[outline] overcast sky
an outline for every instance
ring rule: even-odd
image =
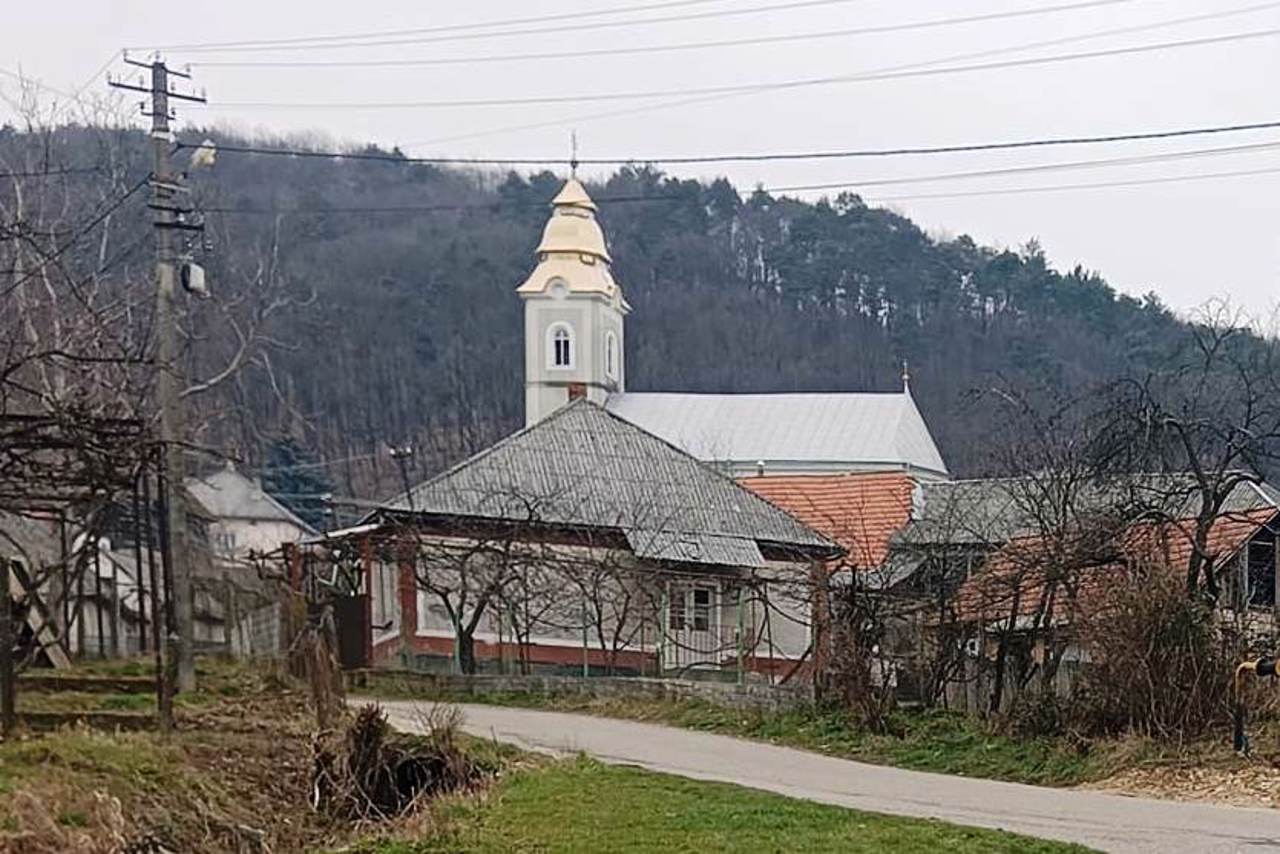
[[[319,50],[165,51],[175,66],[188,61],[214,107],[180,110],[180,119],[264,132],[317,131],[331,142],[372,141],[417,154],[568,157],[570,128],[577,128],[582,157],[648,157],[937,145],[1145,131],[1280,120],[1280,34],[1165,50],[955,73],[790,88],[672,105],[683,97],[455,108],[329,109],[247,106],[244,102],[341,104],[562,96],[714,87],[850,75],[909,66],[934,69],[1280,29],[1280,3],[1252,0],[1113,0],[1087,8],[929,28],[659,53],[608,54],[614,49],[816,33],[1066,5],[1074,0],[831,0],[757,14],[717,14],[782,4],[787,0],[669,0],[666,8],[510,26],[522,30],[717,13],[716,17],[478,39],[473,28],[417,36],[435,41]],[[743,189],[840,182],[905,214],[931,231],[1009,247],[1037,238],[1055,265],[1099,270],[1118,289],[1137,295],[1153,290],[1179,311],[1224,294],[1257,313],[1273,309],[1280,294],[1280,148],[1027,174],[874,185],[887,179],[1280,142],[1280,129],[1175,140],[913,157],[668,167],[677,175],[707,178],[725,174]],[[57,89],[77,90],[122,47],[355,34],[615,9],[663,0],[491,0],[477,3],[221,0],[217,4],[50,0],[7,4],[0,39],[0,69],[26,73]],[[438,59],[592,52],[592,56],[431,66],[347,67],[232,67],[198,63]],[[981,195],[978,191],[1153,180],[1133,186]],[[1170,177],[1271,169],[1275,172],[1228,178],[1163,182]],[[1153,23],[1251,8],[1249,12],[1155,28]],[[1122,28],[1143,28],[1087,40],[1073,37]],[[1061,42],[1020,51],[1002,50],[1049,40]]]

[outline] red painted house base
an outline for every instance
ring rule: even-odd
[[[580,647],[533,644],[523,648],[513,643],[498,644],[476,639],[474,648],[477,662],[481,670],[490,671],[497,669],[499,662],[506,662],[506,671],[518,669],[522,661],[538,670],[559,672],[568,675],[579,675],[584,662],[584,650]],[[620,651],[614,655],[610,667],[610,656],[598,649],[586,649],[585,660],[591,675],[603,675],[611,671],[620,675],[659,676],[656,653],[631,650]],[[810,668],[806,661],[797,668],[795,660],[747,657],[744,668],[749,672],[784,679],[789,673],[795,682],[806,682]],[[453,657],[453,642],[451,638],[434,636],[414,636],[410,642],[411,655],[416,659],[434,659],[444,665]],[[405,662],[402,655],[403,645],[401,637],[393,637],[374,645],[373,666],[409,667],[420,666],[425,662]],[[735,663],[731,658],[721,663],[724,670],[733,671]]]

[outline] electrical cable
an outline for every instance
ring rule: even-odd
[[[75,230],[68,240],[40,260],[33,269],[29,270],[19,279],[0,292],[0,296],[7,296],[19,287],[39,273],[49,264],[56,260],[115,211],[136,192],[150,182],[149,174],[102,209],[93,217]]]
[[[1272,174],[1280,171],[1280,166],[1266,168],[1180,175],[1143,179],[1127,179],[1079,184],[1037,186],[953,192],[864,197],[864,201],[880,203],[896,201],[957,198],[972,196],[1008,195],[1083,189],[1102,189]],[[263,209],[228,207],[207,209],[209,213],[260,215],[291,214],[420,213],[430,213],[475,210],[497,210],[509,203],[460,203],[456,204],[326,208],[273,208]],[[665,195],[593,199],[597,204],[604,205],[619,203],[679,201],[686,200],[687,196]],[[891,180],[822,185],[826,189],[856,189],[866,186],[892,184]],[[760,187],[757,191],[771,194],[800,191],[784,187]],[[924,178],[905,179],[900,183],[909,183]]]
[[[860,187],[920,183],[1027,174],[1150,163],[1202,157],[1266,151],[1280,149],[1280,141],[1258,143],[1143,155],[1007,167],[897,178],[880,178],[855,181],[846,180],[842,181],[772,187],[770,192],[804,192],[856,186]]]
[[[1126,3],[1133,0],[1085,0],[1059,5],[883,25],[735,39],[626,47],[615,47],[575,51],[519,54],[509,53],[478,56],[419,59],[244,61],[197,61],[189,64],[196,67],[292,68],[392,68],[558,59],[580,59],[658,53],[782,43],[906,31],[1024,17]],[[1250,9],[1272,8],[1280,4],[1271,2]]]
[[[1268,167],[1258,169],[1226,171],[1173,176],[1165,176],[1143,179],[1129,179],[1100,182],[993,189],[936,193],[928,193],[891,196],[867,197],[864,201],[879,203],[914,200],[938,200],[956,198],[1081,190],[1120,188],[1149,185],[1276,174],[1280,172],[1280,167]]]
[[[1280,120],[1207,126],[1157,131],[1087,136],[1083,135],[980,143],[799,152],[751,153],[716,155],[645,156],[578,158],[578,165],[611,165],[641,163],[674,165],[842,159],[945,154],[1155,140],[1280,128]],[[520,158],[438,157],[407,157],[398,155],[269,148],[252,146],[216,145],[218,154],[248,154],[323,159],[335,159],[408,165],[535,166],[566,165],[566,158],[536,157]],[[195,149],[201,144],[178,141],[177,149]]]
[[[1248,13],[1270,7],[1270,2],[1215,12],[1165,19],[1144,24],[1130,25],[994,48],[965,52],[927,60],[902,63],[870,70],[864,73],[892,72],[932,67],[949,63],[970,61],[1116,36],[1169,28],[1191,23]],[[679,99],[662,103],[627,107],[540,121],[523,123],[408,142],[407,145],[429,145],[501,135],[521,131],[580,124],[591,121],[653,112],[686,106],[702,104],[751,95],[752,91],[727,95],[714,95]]]
[[[780,91],[819,86],[897,79],[914,78],[1052,64],[1228,43],[1279,36],[1280,27],[1206,37],[1048,56],[956,66],[797,79],[770,83],[743,84],[675,89],[514,97],[385,102],[265,102],[252,101],[225,102],[215,105],[192,105],[220,109],[243,109],[247,108],[340,110],[433,109],[522,106],[605,101],[639,100],[697,95],[728,95],[751,92]]]
[[[88,174],[102,171],[104,167],[99,166],[95,167],[73,167],[39,170],[33,170],[0,172],[0,179],[32,177],[52,177],[73,174]]]
[[[196,50],[300,44],[393,36],[492,28],[570,19],[628,13],[660,9],[720,3],[726,0],[673,0],[673,2],[651,3],[593,11],[585,11],[521,18],[430,27],[316,36],[178,44],[158,46],[145,49],[166,50]]]
[[[333,36],[292,39],[213,43],[192,43],[130,48],[141,50],[163,50],[193,52],[252,52],[268,50],[321,50],[406,44],[420,44],[471,40],[619,28],[748,15],[805,8],[845,4],[862,0],[794,0],[790,2],[745,8],[619,21],[559,25],[550,27],[510,30],[493,33],[467,33],[405,38],[377,38],[367,39],[363,36]],[[452,29],[493,27],[501,25],[495,22],[401,31],[390,31],[384,35],[398,36],[403,34],[442,32]],[[585,17],[589,15],[610,14],[602,12],[552,16],[541,20]],[[539,22],[535,17],[525,22]]]

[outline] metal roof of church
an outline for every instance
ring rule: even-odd
[[[637,554],[653,558],[736,566],[761,566],[764,562],[757,546],[766,543],[832,555],[840,550],[832,542],[782,510],[674,446],[583,398],[567,404],[545,419],[510,436],[385,505],[385,510],[486,519],[497,519],[622,530]]]
[[[624,393],[609,396],[607,409],[703,460],[752,467],[764,461],[767,475],[773,466],[791,468],[840,464],[847,469],[894,468],[947,477],[947,468],[911,395],[905,391],[898,393],[791,393],[769,394]]]

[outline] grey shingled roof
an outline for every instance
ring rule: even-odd
[[[607,409],[703,460],[753,466],[759,461],[778,464],[843,464],[853,466],[908,468],[945,476],[947,468],[910,393],[830,393],[712,394],[628,392],[609,396]]]
[[[1015,536],[1036,533],[1038,529],[1024,511],[1037,494],[1037,488],[1028,481],[1014,478],[992,478],[921,484],[921,500],[912,520],[897,540],[903,544],[949,543],[996,544]],[[1101,513],[1114,508],[1158,508],[1170,518],[1193,518],[1199,510],[1199,498],[1190,475],[1172,474],[1135,474],[1094,485],[1077,505],[1085,512],[1092,508]],[[1263,509],[1280,509],[1280,492],[1267,483],[1240,482],[1233,490],[1222,509],[1223,514],[1237,514]]]
[[[762,565],[758,544],[767,543],[809,550],[835,551],[832,543],[791,516],[685,452],[589,401],[577,400],[419,486],[385,505],[385,510],[613,529],[623,531],[635,552],[646,557],[738,566]]]

